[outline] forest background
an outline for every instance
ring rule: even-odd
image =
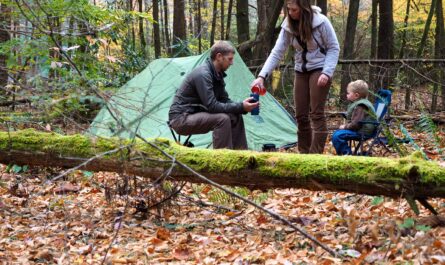
[[[94,94],[95,89],[112,94],[156,58],[182,56],[201,53],[209,48],[216,39],[230,40],[237,48],[243,59],[255,74],[270,52],[279,31],[283,16],[283,1],[213,0],[163,1],[8,1],[2,0],[0,22],[0,83],[2,100],[28,99],[38,103],[39,108],[54,108],[54,99],[65,104],[65,113],[45,112],[58,116],[70,116],[71,110],[82,108],[82,97]],[[345,106],[345,85],[351,80],[359,77],[369,82],[374,91],[383,86],[403,93],[403,109],[419,108],[433,113],[445,109],[445,93],[443,63],[445,52],[443,8],[442,0],[428,0],[346,1],[333,0],[313,2],[319,5],[332,21],[341,45],[340,61],[330,96],[333,106]],[[292,50],[283,61],[283,65],[273,73],[268,89],[292,112],[291,90],[292,74]],[[427,101],[415,102],[420,97]],[[415,93],[424,93],[419,97]]]

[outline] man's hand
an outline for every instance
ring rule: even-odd
[[[259,106],[259,102],[253,102],[251,103],[250,101],[256,100],[252,97],[250,97],[246,99],[243,102],[243,107],[244,111],[249,112],[253,110],[255,108]]]
[[[260,88],[264,88],[264,79],[261,77],[259,77],[253,81],[251,85],[251,87],[254,87],[256,85],[260,87]]]
[[[318,79],[317,85],[320,87],[325,87],[328,83],[330,79],[326,74],[321,74]]]

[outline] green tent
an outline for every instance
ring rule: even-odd
[[[120,89],[109,101],[106,106],[100,111],[89,129],[88,133],[99,136],[116,136],[128,138],[136,131],[141,135],[148,138],[161,137],[174,139],[167,124],[169,109],[176,91],[186,75],[196,67],[204,63],[210,52],[209,50],[201,55],[187,57],[158,59],[150,63],[145,70],[136,76]],[[246,131],[249,148],[255,150],[261,150],[263,144],[270,143],[274,144],[278,147],[295,142],[297,129],[293,117],[268,93],[260,98],[261,105],[260,115],[255,116],[248,114],[244,115]],[[225,81],[227,90],[231,99],[235,101],[241,101],[250,95],[250,85],[254,77],[237,53],[233,65],[228,69]],[[193,135],[189,140],[197,147],[207,148],[211,146],[212,140],[211,133],[199,135]],[[118,125],[114,118],[121,120]],[[125,124],[125,128],[121,128],[119,124]],[[114,112],[111,116],[109,111]]]

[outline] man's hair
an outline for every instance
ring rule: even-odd
[[[230,53],[233,54],[235,53],[235,50],[229,42],[220,40],[221,41],[218,41],[211,47],[210,56],[211,59],[214,60],[216,59],[216,55],[219,53],[220,53],[224,56],[225,56]]]
[[[358,93],[360,96],[360,98],[366,98],[368,95],[369,94],[368,85],[365,81],[361,80],[355,80],[357,81],[350,82],[347,87],[347,90],[352,92],[354,93]]]

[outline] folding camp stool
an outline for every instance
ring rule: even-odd
[[[193,143],[189,141],[192,135],[187,135],[187,137],[183,144],[182,142],[181,144],[181,135],[176,133],[171,126],[169,121],[167,121],[168,126],[170,130],[174,140],[175,140],[175,142],[181,145],[188,147],[194,147],[194,145]]]

